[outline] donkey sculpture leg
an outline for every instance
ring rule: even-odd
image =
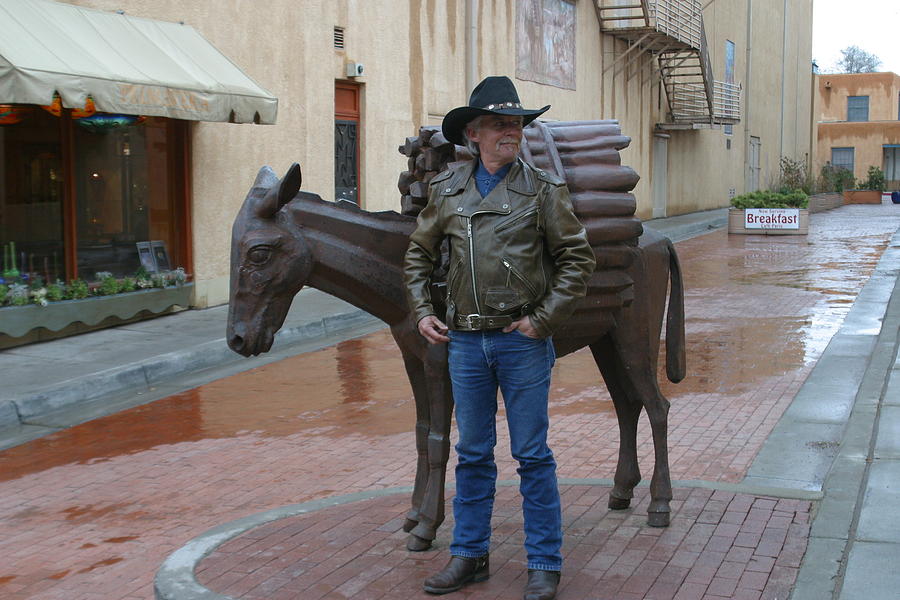
[[[611,338],[607,338],[590,346],[595,361],[602,375],[613,402],[620,432],[618,459],[614,479],[614,486],[610,493],[608,506],[613,510],[627,509],[633,496],[633,489],[642,480],[637,457],[637,428],[642,406],[639,400],[625,392],[623,370],[617,363],[619,358],[611,343]]]
[[[414,488],[410,510],[407,515],[404,530],[410,533],[406,547],[412,551],[423,551],[428,549],[445,517],[444,501],[446,469],[449,458],[450,426],[453,405],[447,366],[447,345],[429,345],[407,322],[391,328],[400,349],[409,380],[413,390],[416,407],[416,443],[418,458]]]
[[[650,485],[651,501],[648,511],[648,523],[652,526],[665,527],[670,523],[670,503],[672,495],[667,446],[667,424],[669,401],[662,395],[657,382],[657,370],[660,334],[666,307],[667,290],[670,280],[672,285],[668,309],[666,343],[666,365],[669,379],[675,383],[685,376],[682,289],[680,269],[672,241],[654,232],[646,231],[640,242],[642,252],[631,273],[636,283],[633,305],[623,309],[618,326],[590,347],[614,403],[620,430],[619,459],[608,505],[612,510],[629,508],[634,488],[641,479],[637,454],[637,429],[641,408],[646,410],[651,426],[655,455],[654,470]]]
[[[611,349],[612,344],[597,343],[590,347],[606,382],[615,407],[620,431],[619,459],[609,500],[609,508],[616,510],[629,508],[634,489],[641,479],[637,454],[637,428],[641,409],[645,408],[651,425],[655,455],[654,470],[650,485],[651,501],[648,510],[648,524],[655,527],[667,527],[670,521],[670,503],[672,495],[667,448],[667,419],[669,403],[657,387],[655,364],[651,365],[646,348],[642,349],[635,345]]]

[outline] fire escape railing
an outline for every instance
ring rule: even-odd
[[[739,122],[741,117],[741,87],[737,84],[715,80],[708,52],[700,0],[594,0],[597,16],[603,32],[628,41],[631,46],[606,68],[614,68],[630,54],[630,62],[639,56],[641,51],[648,52],[657,58],[661,80],[666,91],[669,109],[669,121],[671,125],[732,124]]]

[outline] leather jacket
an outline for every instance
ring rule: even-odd
[[[529,314],[538,335],[546,338],[571,314],[578,299],[585,294],[587,281],[595,268],[595,258],[582,225],[574,214],[568,190],[563,181],[518,159],[502,181],[482,200],[473,176],[478,160],[467,162],[439,174],[430,181],[428,204],[420,214],[405,257],[404,272],[409,303],[417,321],[435,313],[430,293],[430,277],[440,258],[440,247],[444,238],[449,239],[450,261],[447,282],[447,307],[446,324],[452,329],[465,329],[457,324],[457,316],[474,315],[488,316]]]

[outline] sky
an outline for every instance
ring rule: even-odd
[[[837,72],[836,64],[841,57],[840,50],[854,44],[869,53],[877,56],[883,62],[877,71],[892,71],[900,75],[900,0],[813,0],[813,58],[819,67],[819,72]]]

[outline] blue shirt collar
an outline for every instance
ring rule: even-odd
[[[486,197],[507,174],[512,166],[513,162],[508,163],[499,169],[496,173],[492,174],[485,168],[481,160],[479,158],[475,174],[475,180],[477,188],[482,198]]]

